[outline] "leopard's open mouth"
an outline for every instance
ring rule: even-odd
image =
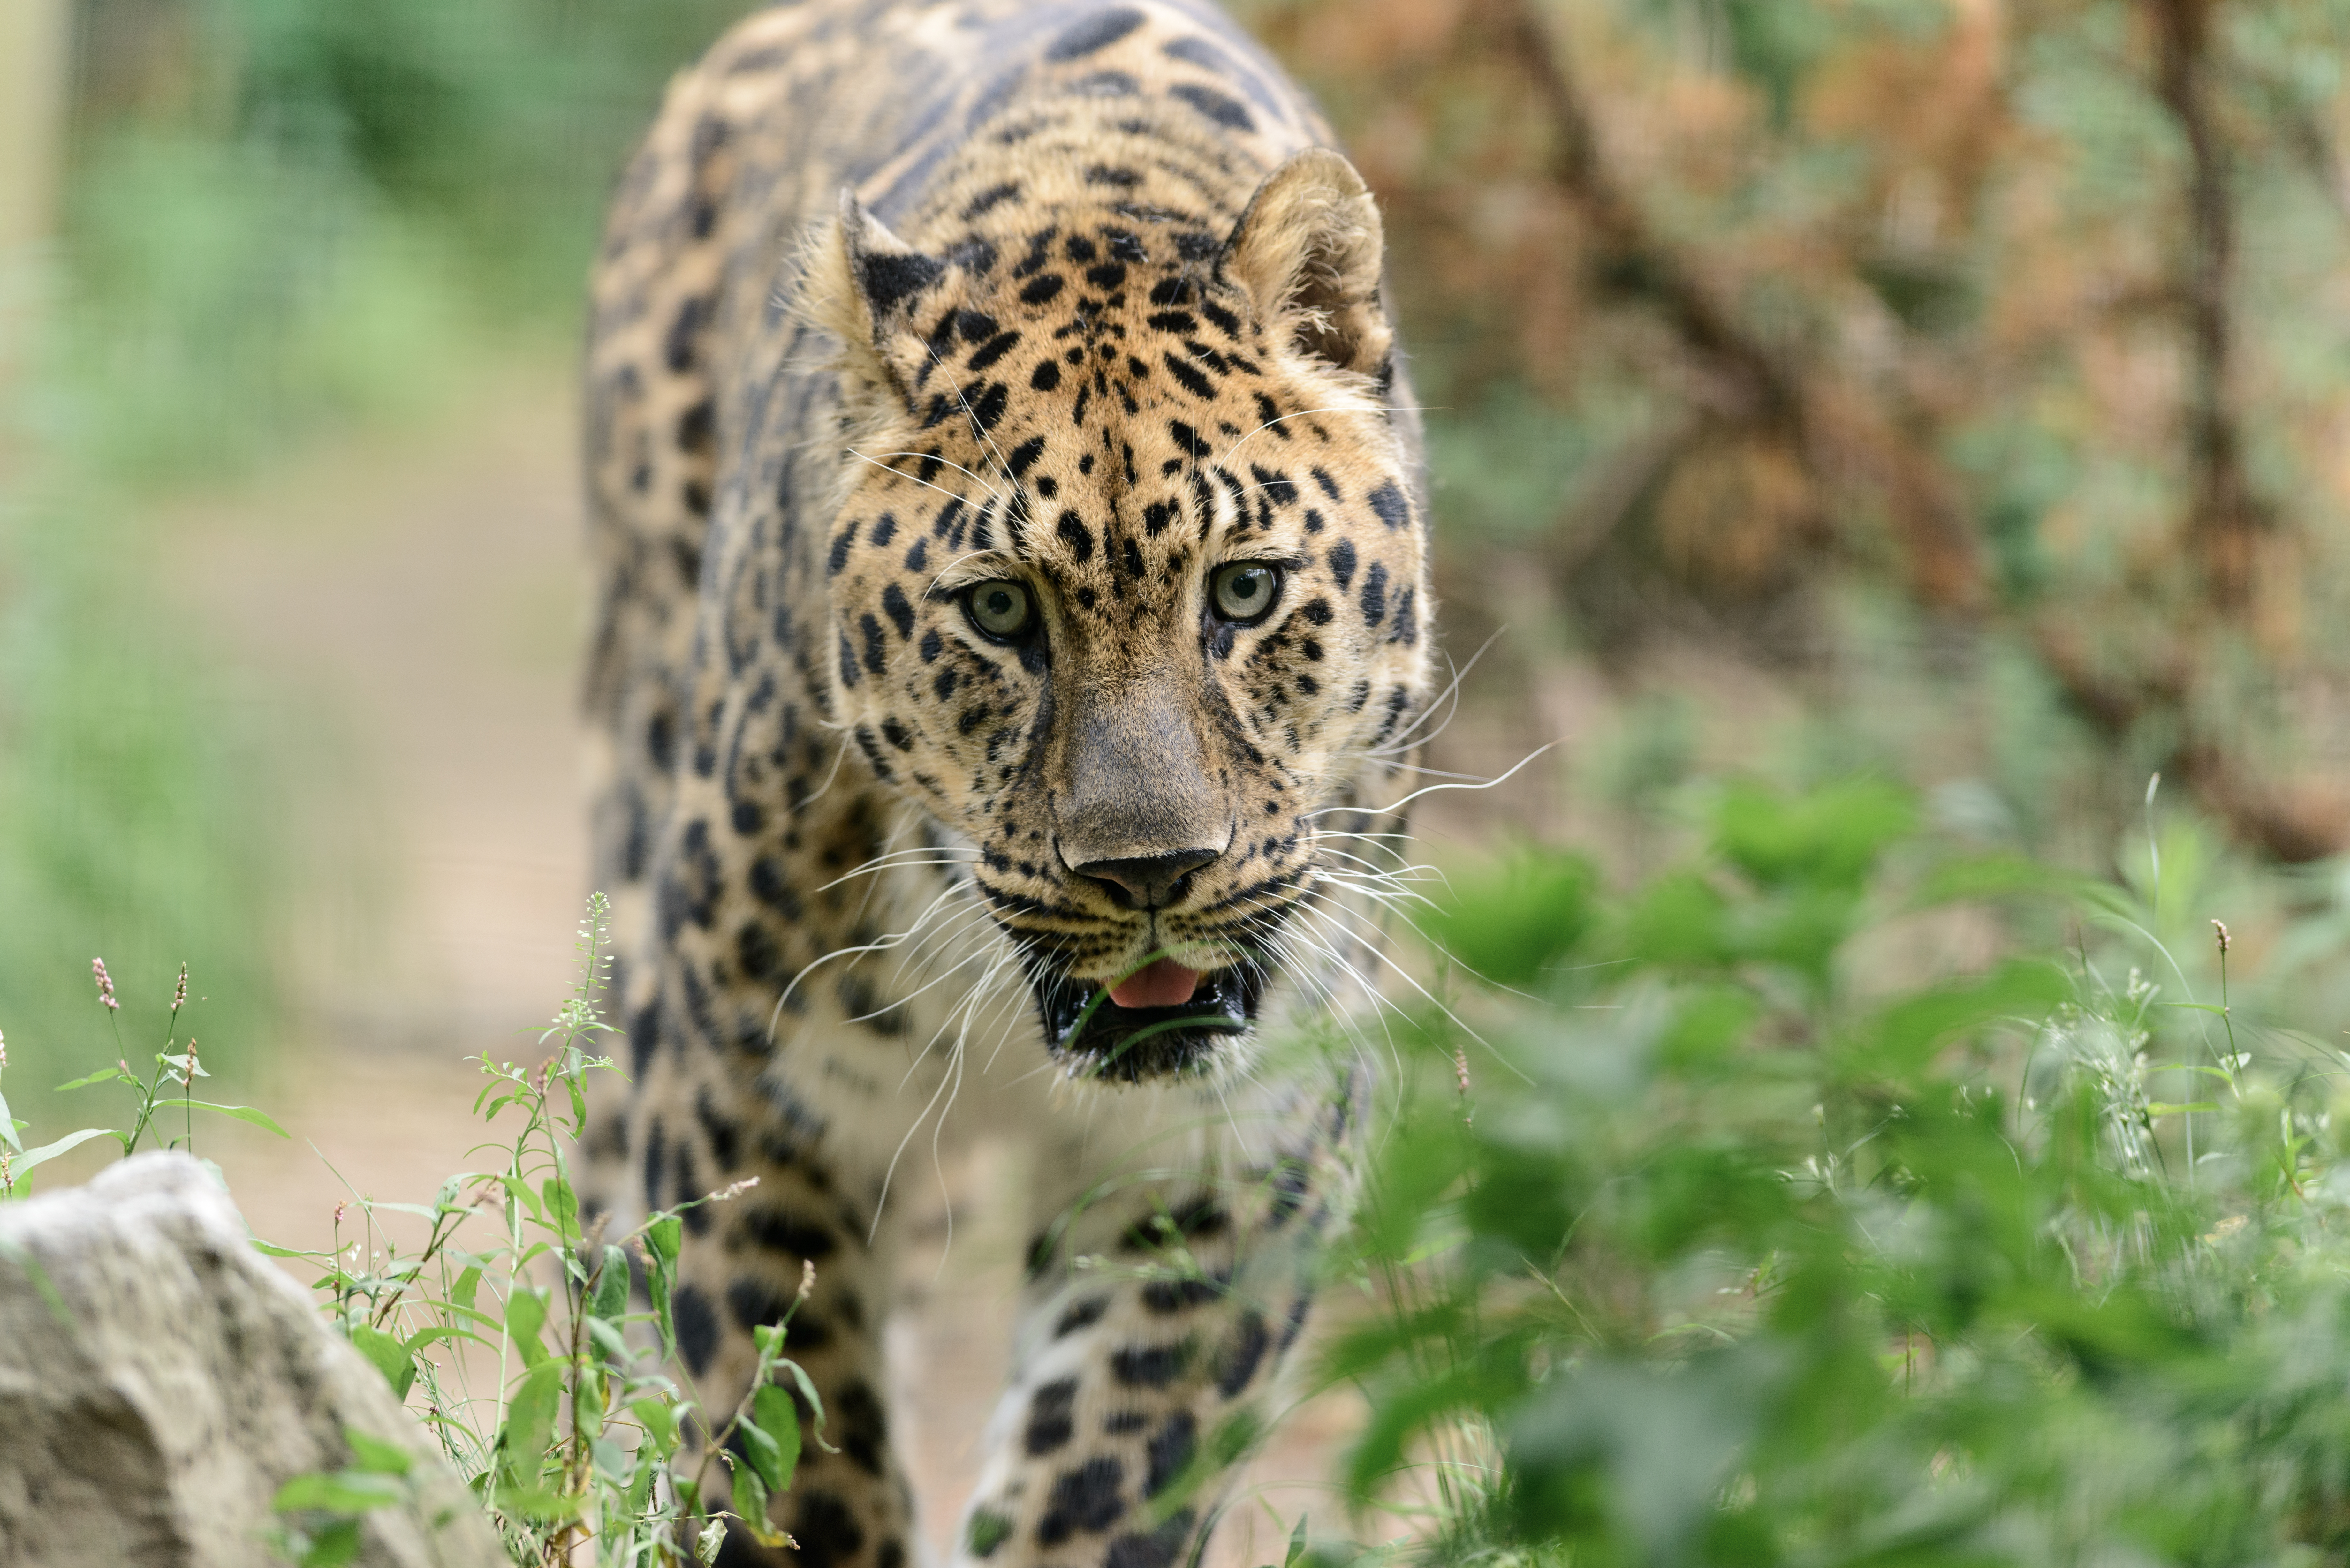
[[[1133,1084],[1202,1071],[1220,1050],[1253,1027],[1267,979],[1263,964],[1245,961],[1197,975],[1188,1000],[1172,1005],[1126,1006],[1115,1001],[1104,981],[1046,974],[1035,975],[1033,983],[1049,1051],[1068,1064],[1073,1076]]]

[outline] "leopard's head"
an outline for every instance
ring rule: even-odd
[[[824,551],[834,629],[834,709],[877,775],[975,847],[974,888],[1021,957],[1050,1048],[1075,1076],[1129,1083],[1220,1071],[1243,1059],[1253,1023],[1281,986],[1310,998],[1332,950],[1356,938],[1333,895],[1368,862],[1360,813],[1394,798],[1396,754],[1424,702],[1430,668],[1427,522],[1379,292],[1382,234],[1374,201],[1342,156],[1315,149],[1272,171],[1234,224],[1138,220],[1109,206],[1033,208],[931,254],[908,247],[847,197],[837,229],[812,253],[811,298],[843,344],[847,486]]]

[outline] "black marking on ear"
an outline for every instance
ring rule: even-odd
[[[1070,84],[1067,89],[1070,96],[1103,98],[1125,98],[1138,96],[1140,86],[1134,78],[1126,72],[1115,70],[1101,70],[1090,74]]]
[[[875,253],[859,257],[860,282],[868,301],[877,313],[887,313],[935,283],[945,273],[945,263],[918,253],[897,254]]]
[[[1062,33],[1046,50],[1045,59],[1055,62],[1074,60],[1105,48],[1143,26],[1146,19],[1140,11],[1121,6],[1087,18]]]

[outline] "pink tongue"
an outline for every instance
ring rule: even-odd
[[[1191,1001],[1201,973],[1164,958],[1155,961],[1109,990],[1110,1001],[1123,1008],[1142,1008],[1179,1006]]]

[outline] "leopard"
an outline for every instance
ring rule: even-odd
[[[1017,1139],[1028,1163],[1012,1234],[1029,1237],[1011,1365],[948,1555],[986,1568],[1157,1568],[1196,1560],[1293,1385],[1327,1243],[1361,1178],[1378,1012],[1399,969],[1388,938],[1433,681],[1429,502],[1421,427],[1396,335],[1378,204],[1317,109],[1244,30],[1202,0],[787,0],[743,17],[676,78],[618,183],[591,273],[583,415],[594,618],[585,684],[594,877],[609,898],[618,1086],[592,1104],[577,1147],[585,1212],[607,1229],[684,1205],[671,1306],[678,1371],[703,1412],[733,1410],[763,1372],[755,1330],[785,1323],[803,1457],[765,1521],[711,1519],[720,1563],[883,1568],[932,1561],[892,1429],[884,1323],[907,1242],[909,1165],[978,1137]]]

